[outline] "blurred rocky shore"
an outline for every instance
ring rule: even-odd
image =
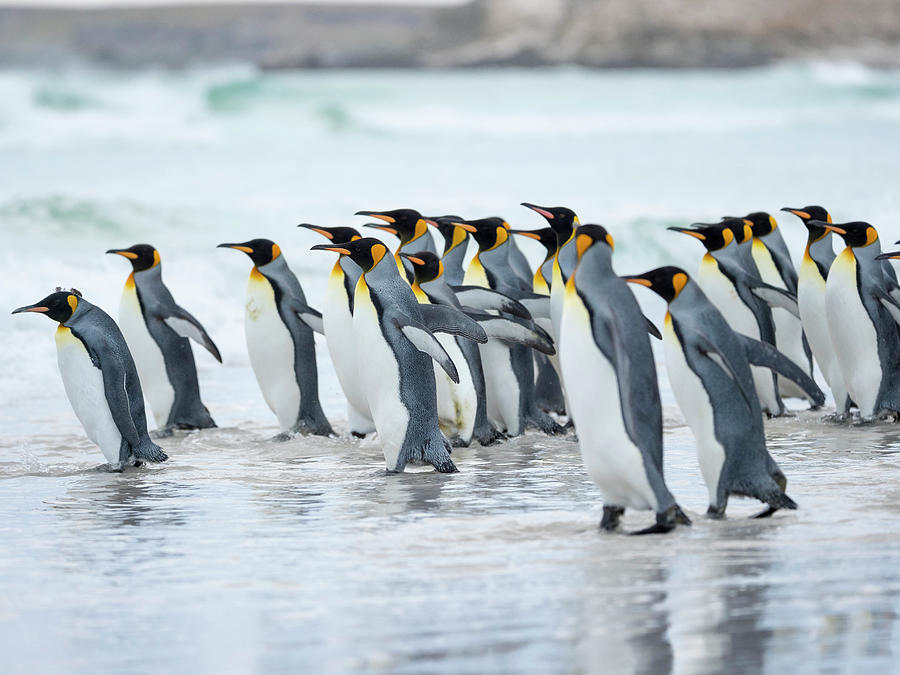
[[[158,65],[175,67],[226,62],[252,62],[263,68],[396,67],[470,67],[494,65],[534,66],[570,63],[596,67],[743,67],[796,58],[853,60],[873,66],[900,67],[900,0],[475,0],[465,5],[437,7],[413,6],[236,4],[123,8],[76,9],[0,7],[0,66],[45,65],[79,62],[122,68]]]

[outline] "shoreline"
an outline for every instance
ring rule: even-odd
[[[574,0],[555,0],[525,5],[508,0],[475,0],[463,5],[263,4],[200,4],[83,8],[0,6],[0,67],[57,65],[73,61],[116,68],[151,66],[184,67],[244,61],[266,70],[394,67],[443,69],[511,66],[532,67],[571,64],[596,68],[742,68],[800,59],[855,61],[872,67],[900,67],[900,7],[888,0],[866,0],[858,5],[841,0],[826,0],[812,16],[803,0],[753,0],[735,5],[720,3],[699,7],[687,0],[675,0],[664,5],[647,0],[624,4],[608,0],[585,3]]]

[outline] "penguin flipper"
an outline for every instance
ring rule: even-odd
[[[119,360],[113,354],[101,356],[98,354],[107,402],[114,422],[122,437],[123,443],[127,443],[136,458],[151,462],[164,462],[169,458],[164,451],[150,439],[146,431],[141,435],[136,427],[132,414],[131,406],[126,388],[126,371]]]
[[[475,286],[462,285],[450,287],[461,304],[480,310],[496,310],[525,319],[530,319],[531,315],[525,306],[521,303],[507,295],[491,289]]]
[[[452,307],[441,305],[429,304],[420,306],[423,322],[431,332],[441,332],[465,338],[478,343],[487,343],[487,336],[484,330],[479,324],[464,313]]]
[[[886,291],[879,287],[872,287],[872,293],[894,320],[898,324],[900,324],[900,303],[891,293]]]
[[[453,382],[458,384],[460,380],[457,370],[452,360],[443,347],[426,326],[408,317],[404,316],[402,320],[395,315],[391,318],[392,322],[415,348],[431,357],[441,366]]]
[[[505,317],[468,311],[465,311],[468,316],[478,322],[489,338],[493,338],[517,344],[521,344],[547,355],[554,355],[556,351],[551,337],[539,327],[523,320],[512,320]]]
[[[159,318],[170,328],[181,337],[193,340],[210,352],[218,362],[222,364],[222,358],[217,347],[199,321],[188,312],[179,306],[175,306],[170,314]]]
[[[696,333],[691,337],[695,344],[693,351],[698,355],[705,358],[705,362],[710,363],[732,379],[747,405],[749,410],[754,410],[754,405],[759,408],[759,403],[757,395],[751,381],[746,381],[738,375],[738,369],[714,343],[700,333]],[[702,363],[692,358],[687,358],[692,369],[696,370],[703,367]],[[737,332],[732,334],[742,338]],[[685,357],[689,356],[688,349]]]
[[[297,298],[292,298],[289,302],[289,308],[296,314],[299,319],[315,332],[324,335],[324,326],[322,314],[313,308],[307,305]]]
[[[825,395],[812,378],[793,362],[772,346],[739,333],[735,333],[745,352],[749,362],[753,365],[767,368],[792,381],[804,391],[815,405],[820,406],[825,403]]]
[[[644,319],[646,326],[648,334],[657,339],[662,341],[662,335],[660,331],[650,319],[645,316]]]
[[[771,307],[776,307],[784,309],[789,312],[795,317],[800,318],[799,309],[796,296],[783,289],[778,288],[757,280],[752,280],[750,284],[751,292]],[[748,280],[752,279],[748,275]]]

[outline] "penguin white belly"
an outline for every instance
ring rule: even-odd
[[[717,490],[722,467],[725,459],[725,450],[715,435],[713,408],[709,395],[700,378],[689,368],[682,347],[671,323],[671,319],[667,314],[663,332],[666,366],[671,388],[696,441],[699,467],[708,491],[710,505],[717,506]]]
[[[808,374],[810,365],[803,344],[803,331],[801,320],[783,308],[775,307],[772,311],[777,349],[792,361],[803,371]],[[786,290],[786,286],[775,264],[771,254],[762,242],[755,240],[753,243],[752,254],[763,281],[775,287]],[[799,398],[808,398],[800,387],[782,376],[777,377],[779,389],[784,396]]]
[[[509,345],[494,339],[489,339],[487,343],[479,345],[485,384],[486,409],[488,418],[499,430],[512,434],[518,434],[523,431],[519,411],[519,384],[512,367]],[[489,281],[477,255],[471,262],[466,272],[464,284],[489,288]]]
[[[561,269],[556,261],[553,262],[550,292],[550,305],[551,321],[553,329],[551,333],[557,343],[559,342],[559,335],[565,295],[565,281],[563,281]]]
[[[141,308],[133,280],[129,277],[122,294],[119,317],[119,324],[136,365],[144,394],[148,401],[158,428],[166,427],[175,396],[175,392],[167,376],[164,358],[161,349],[148,330]]]
[[[400,371],[396,356],[383,335],[377,311],[369,296],[369,290],[362,278],[356,288],[353,328],[358,359],[367,366],[360,369],[360,377],[383,451],[388,471],[395,469],[409,423],[410,415],[400,396]]]
[[[351,430],[363,434],[374,431],[374,424],[360,379],[353,333],[353,317],[350,311],[344,287],[343,273],[338,270],[332,272],[326,292],[323,310],[323,322],[326,342],[338,380],[348,402],[348,415]]]
[[[850,396],[856,402],[862,417],[871,417],[877,412],[875,408],[882,378],[882,372],[878,350],[876,329],[863,304],[857,286],[855,259],[850,249],[846,249],[834,260],[826,284],[826,312],[830,333],[838,363]]]
[[[280,317],[275,301],[274,290],[268,280],[254,268],[249,279],[245,318],[245,332],[251,365],[266,403],[276,416],[282,431],[287,431],[296,423],[301,399],[294,368],[295,357],[293,340],[289,331]]]
[[[69,328],[60,325],[56,333],[56,342],[58,354],[58,364],[67,396],[77,417],[84,428],[89,439],[97,445],[109,463],[114,464],[118,463],[121,444],[121,435],[115,423],[106,398],[104,382],[101,370],[93,365],[90,356],[81,340],[74,336]]]
[[[594,342],[589,315],[583,303],[573,294],[567,294],[561,318],[561,367],[567,383],[569,411],[574,421],[582,457],[587,472],[600,489],[606,504],[644,510],[658,511],[658,503],[647,478],[643,456],[628,435],[624,425],[616,371]]]
[[[445,333],[436,333],[435,336],[444,348],[456,367],[460,382],[455,384],[438,364],[434,364],[439,422],[442,430],[449,437],[458,436],[467,443],[471,440],[474,427],[477,404],[477,397],[468,364],[454,337]]]
[[[759,326],[753,313],[740,298],[732,283],[718,268],[711,256],[704,256],[698,275],[697,281],[708,298],[720,312],[734,331],[758,340],[760,339]],[[763,410],[774,414],[779,412],[781,408],[771,371],[763,367],[751,366],[751,372],[758,397]]]
[[[825,308],[825,282],[812,259],[806,255],[801,264],[798,276],[798,305],[802,323],[812,352],[833,395],[837,412],[842,413],[847,391],[832,342]]]
[[[518,380],[512,368],[510,349],[508,345],[496,339],[489,339],[487,343],[479,345],[485,381],[486,409],[489,420],[502,431],[515,435],[522,432],[519,405],[520,394]]]

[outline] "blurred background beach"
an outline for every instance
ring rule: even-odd
[[[800,479],[802,509],[780,533],[764,524],[681,535],[681,551],[724,573],[705,556],[706,547],[724,546],[717,563],[743,580],[721,582],[716,621],[683,608],[708,602],[701,578],[650,544],[627,547],[639,578],[621,580],[623,608],[641,606],[618,643],[592,642],[605,628],[589,619],[586,633],[569,620],[584,585],[564,565],[616,567],[616,554],[593,531],[600,503],[570,441],[536,439],[485,453],[481,476],[498,491],[473,498],[463,483],[422,498],[410,482],[385,482],[376,444],[364,444],[358,473],[347,476],[348,443],[300,440],[282,448],[247,444],[275,433],[274,420],[256,389],[243,340],[243,307],[249,260],[215,244],[266,236],[278,241],[316,306],[332,256],[307,252],[319,239],[295,224],[362,225],[356,210],[414,207],[427,214],[502,215],[520,229],[545,225],[519,201],[566,205],[614,233],[618,272],[639,272],[664,262],[697,268],[699,244],[664,228],[762,209],[775,213],[797,261],[806,231],[779,207],[823,203],[839,220],[862,219],[876,224],[886,245],[900,236],[900,4],[895,1],[479,0],[467,2],[225,4],[29,2],[0,7],[0,224],[4,311],[0,313],[0,529],[6,554],[0,553],[0,652],[23,658],[19,664],[65,668],[80,649],[65,639],[70,621],[88,611],[92,629],[110,630],[141,671],[121,606],[83,566],[111,575],[144,544],[137,530],[106,530],[109,504],[128,512],[126,521],[186,564],[198,586],[181,586],[185,568],[154,557],[141,572],[158,586],[138,595],[147,616],[163,624],[180,596],[192,598],[162,634],[196,636],[206,646],[249,628],[224,601],[244,602],[261,616],[283,596],[323,606],[333,629],[281,605],[287,624],[325,640],[352,630],[311,659],[235,660],[233,668],[329,663],[335,667],[439,667],[448,647],[437,634],[424,640],[435,651],[405,657],[365,650],[372,626],[356,624],[359,566],[371,564],[386,589],[394,571],[371,559],[372,548],[401,567],[441,556],[458,567],[455,583],[400,600],[385,592],[360,615],[378,622],[395,601],[405,608],[395,638],[407,640],[439,602],[448,601],[448,630],[479,626],[485,641],[461,641],[451,664],[483,672],[509,665],[589,670],[605,662],[702,671],[767,664],[793,669],[797,650],[825,669],[843,662],[891,667],[900,589],[896,490],[871,487],[897,472],[896,431],[847,436],[808,417],[777,423],[773,454]],[[114,316],[128,267],[103,251],[140,242],[157,245],[173,295],[203,322],[223,352],[224,367],[195,349],[204,399],[223,430],[179,439],[163,492],[150,473],[122,494],[119,479],[83,473],[100,462],[72,414],[57,373],[51,323],[38,317],[9,317],[12,307],[36,301],[58,285],[75,287]],[[672,399],[660,360],[672,489],[699,515],[706,506],[691,442]],[[533,580],[524,568],[505,575],[507,561],[537,561],[547,583],[534,591],[531,622],[505,644],[498,628],[524,607],[518,594]],[[322,342],[319,377],[326,411],[343,429],[344,404]],[[807,600],[827,581],[836,593],[858,593],[859,606],[840,605],[836,624]],[[496,570],[505,612],[479,614],[481,569]],[[217,556],[257,535],[286,556],[221,560]],[[297,520],[247,518],[260,480],[278,494],[259,497],[268,513],[294,504]],[[828,508],[833,495],[823,478],[840,465],[852,506]],[[601,586],[585,595],[585,614],[616,620]],[[754,616],[750,642],[708,644],[710,634],[748,635],[733,598]],[[831,577],[824,550],[871,552]],[[330,578],[329,595],[292,576],[306,564]],[[442,518],[444,532],[402,529],[425,511]],[[227,666],[243,647],[222,644],[222,661],[193,655],[197,667]],[[463,453],[461,480],[478,480],[478,457]],[[342,527],[372,536],[344,552]],[[273,645],[255,622],[249,639],[261,654]],[[156,667],[167,670],[193,652],[182,644],[171,662],[157,654]],[[526,543],[533,537],[565,560],[545,560]],[[841,508],[858,509],[871,526],[860,531]],[[34,533],[71,544],[60,550],[35,543]],[[660,320],[662,304],[641,295],[649,316]],[[534,472],[528,486],[510,482],[509,471]],[[682,622],[669,642],[660,615]],[[204,633],[196,626],[215,612],[225,616]],[[412,541],[419,545],[407,560],[390,558]],[[103,552],[103,542],[122,536],[124,549]],[[49,636],[61,652],[31,651]],[[110,671],[123,666],[94,646]],[[541,253],[527,241],[521,245],[535,263]],[[244,465],[243,452],[272,459]],[[173,540],[173,522],[193,536]],[[99,594],[86,604],[77,584]],[[255,588],[234,580],[261,574]],[[638,594],[646,583],[664,597]],[[817,519],[803,535],[799,518]],[[873,583],[857,587],[860,569]],[[844,464],[851,443],[857,464]],[[221,453],[220,475],[208,468]]]

